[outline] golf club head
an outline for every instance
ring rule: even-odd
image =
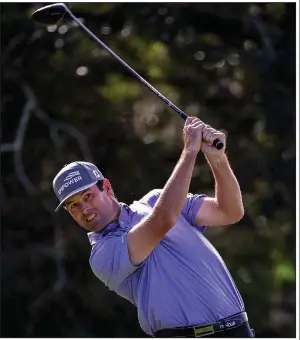
[[[32,14],[32,18],[37,22],[41,24],[48,25],[54,25],[61,21],[65,14],[68,9],[66,5],[63,3],[55,3],[57,4],[53,4],[45,6],[37,10]]]

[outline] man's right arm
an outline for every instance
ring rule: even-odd
[[[187,118],[184,132],[185,146],[178,162],[162,191],[153,209],[152,213],[135,226],[129,231],[127,240],[130,260],[133,264],[139,264],[146,259],[165,235],[174,225],[184,206],[189,189],[192,174],[196,158],[201,146],[202,138],[202,125],[198,122],[193,123],[194,118]]]

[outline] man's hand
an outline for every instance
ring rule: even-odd
[[[188,117],[185,124],[183,133],[184,137],[184,149],[187,151],[193,151],[198,153],[201,150],[209,159],[213,159],[218,158],[224,154],[226,146],[226,138],[225,134],[212,128],[212,127],[202,122],[199,118],[195,117]],[[216,149],[212,144],[215,139],[219,139],[225,146],[220,150]]]
[[[184,151],[197,153],[200,151],[202,143],[203,135],[203,130],[205,126],[205,124],[199,119],[195,117],[188,117],[186,120],[185,125],[183,131],[184,147]]]
[[[201,147],[201,151],[210,159],[214,159],[224,155],[226,147],[226,138],[225,134],[212,128],[212,127],[208,125],[204,125],[202,132],[203,140]],[[212,145],[215,139],[218,139],[223,143],[224,147],[220,150],[219,150]]]

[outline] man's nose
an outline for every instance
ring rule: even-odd
[[[91,208],[90,204],[85,202],[83,202],[82,204],[81,202],[81,207],[82,213],[86,214]]]

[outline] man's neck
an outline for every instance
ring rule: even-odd
[[[116,222],[119,218],[121,213],[121,209],[122,209],[121,205],[117,202],[116,213],[115,217],[110,223]]]

